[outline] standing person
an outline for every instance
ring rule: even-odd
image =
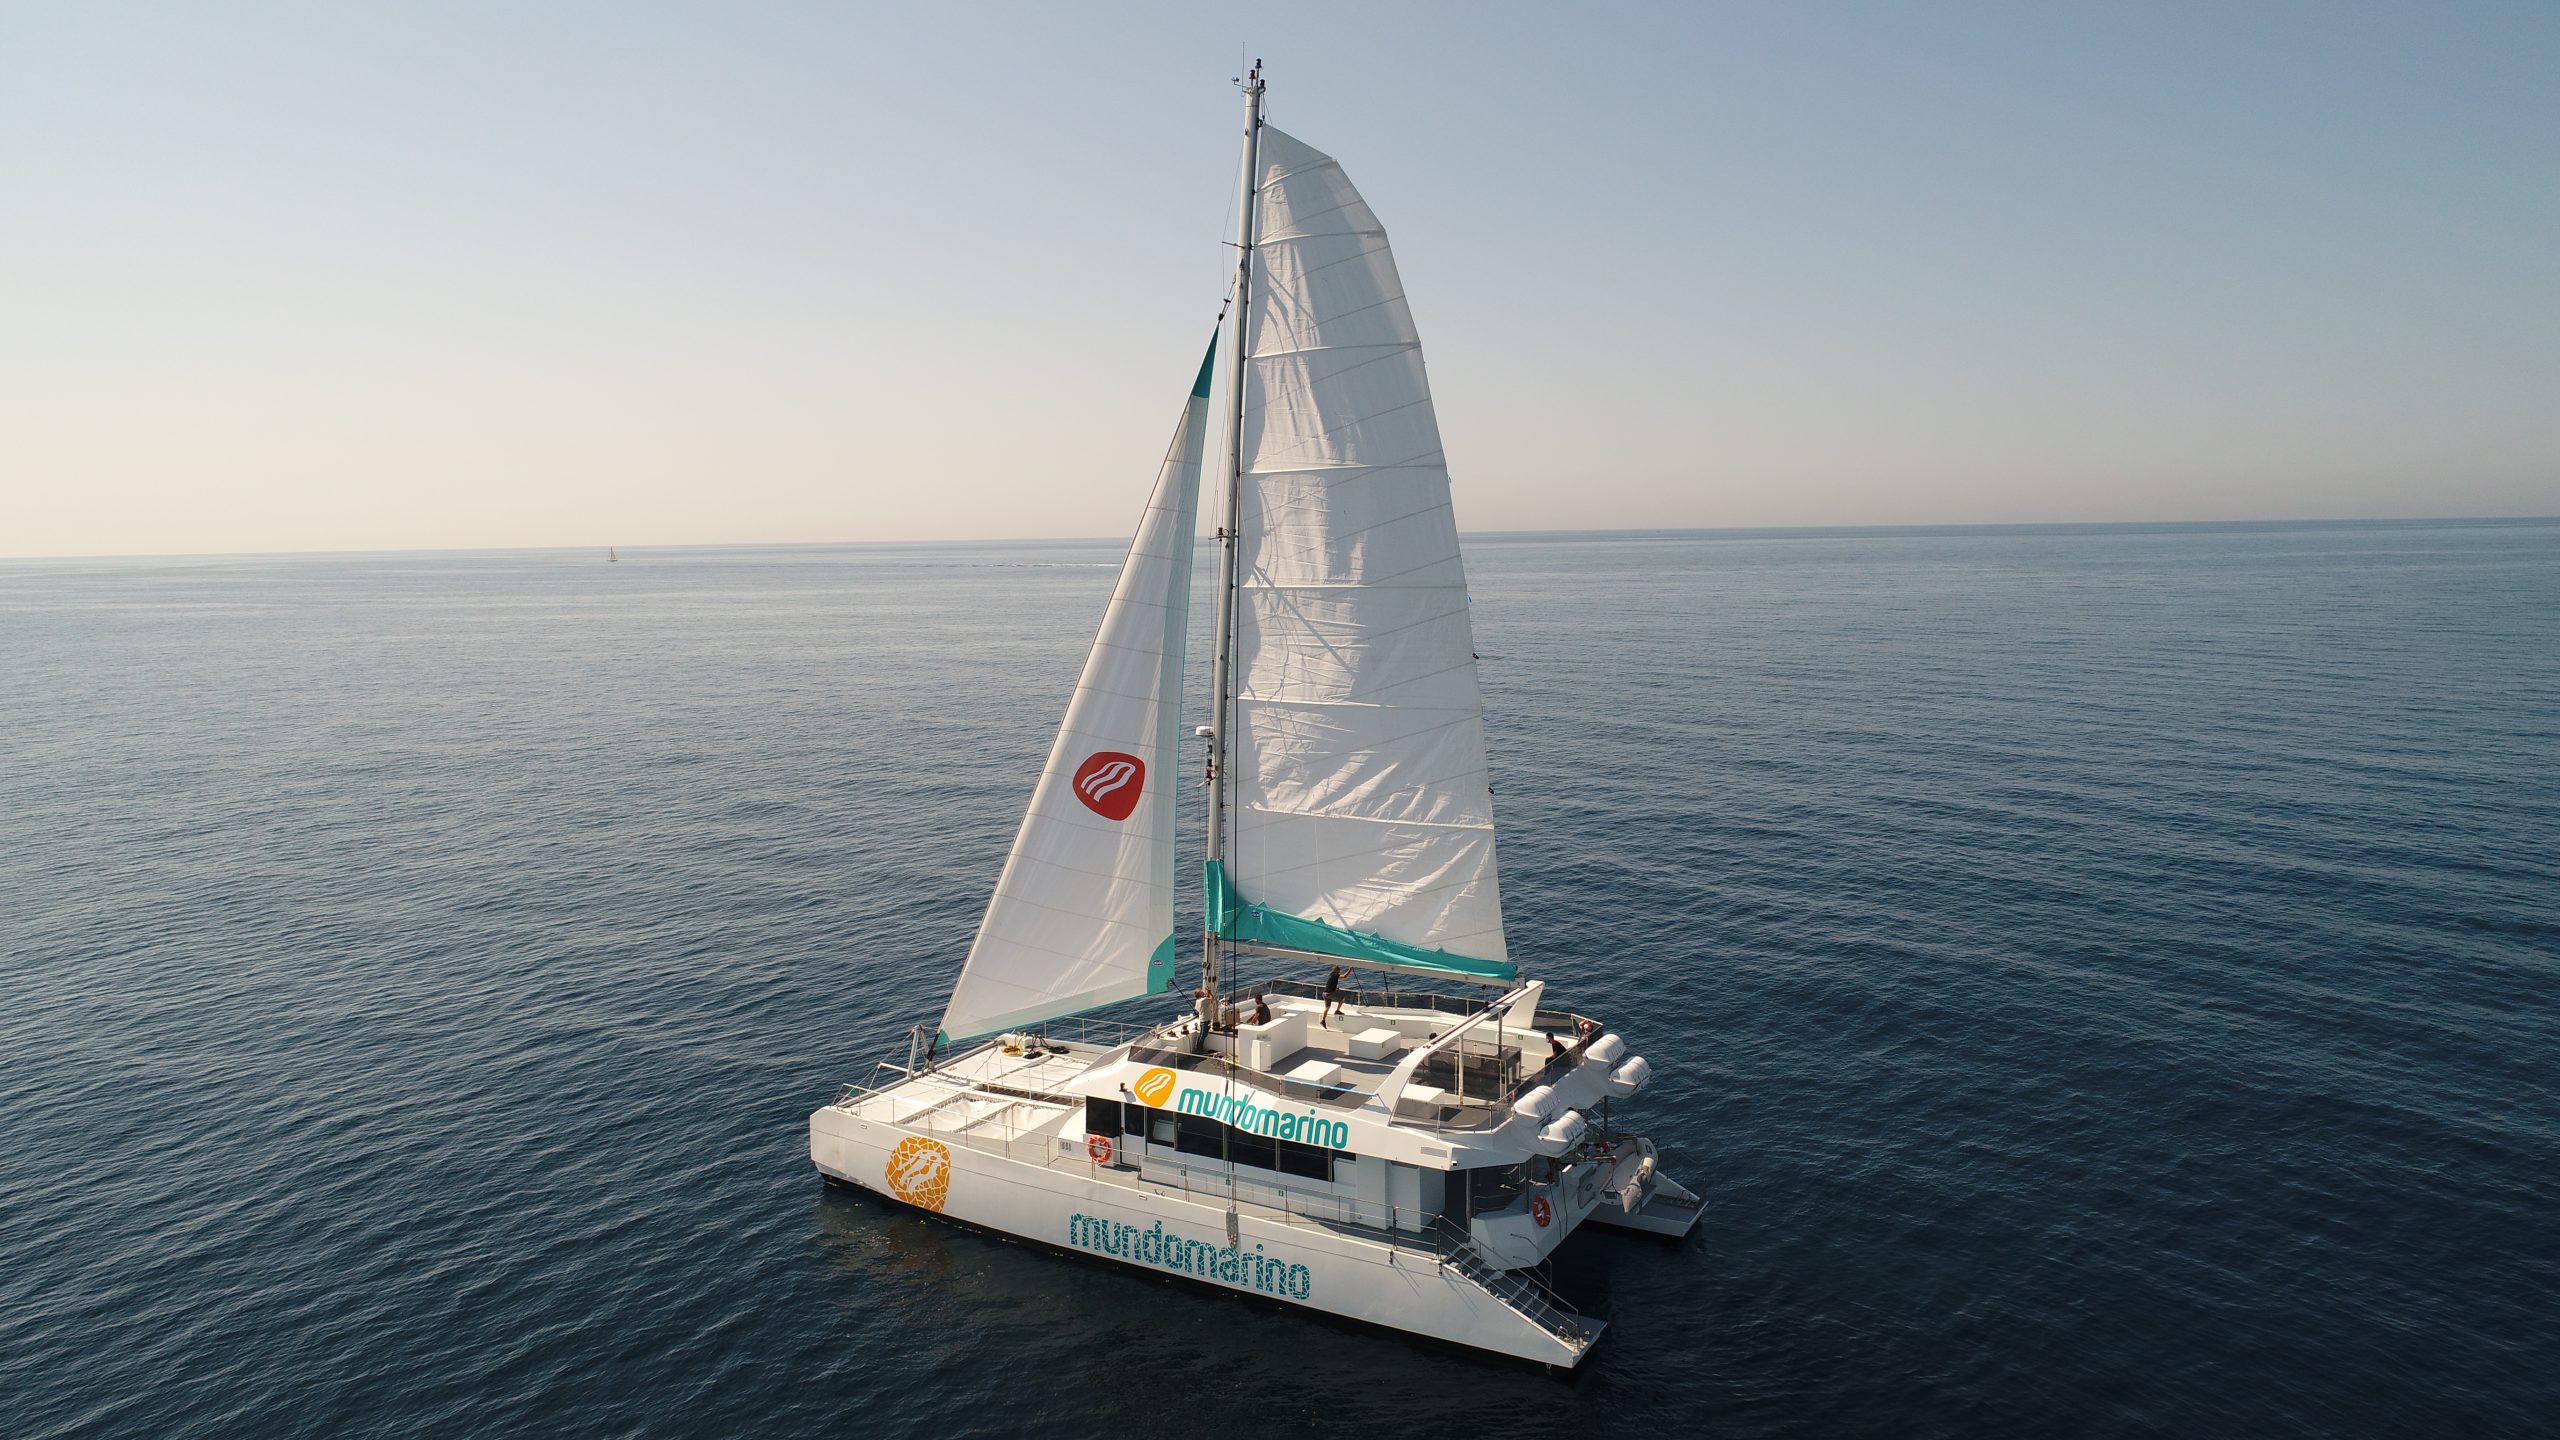
[[[1205,984],[1193,992],[1196,1021],[1187,1038],[1186,1052],[1194,1054],[1202,1053],[1206,1048],[1206,1039],[1215,1024],[1215,1005]]]
[[[1331,969],[1322,991],[1325,1008],[1320,1022],[1330,1029],[1332,1016],[1341,1009],[1344,1002],[1343,983],[1346,973],[1345,967],[1336,966]]]

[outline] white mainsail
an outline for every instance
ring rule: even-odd
[[[1211,867],[1212,926],[1229,939],[1498,977],[1511,975],[1501,915],[1490,790],[1468,600],[1442,449],[1418,340],[1383,228],[1334,160],[1266,124],[1260,132],[1259,190],[1238,467],[1234,674],[1228,719],[1231,825],[1223,869]]]
[[[1018,1027],[1170,988],[1174,971],[1173,897],[1178,723],[1211,361],[1205,359],[1061,727],[940,1027],[946,1043]]]

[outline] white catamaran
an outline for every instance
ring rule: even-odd
[[[1684,1237],[1702,1202],[1660,1170],[1652,1142],[1609,1127],[1608,1104],[1643,1090],[1651,1071],[1606,1025],[1550,1004],[1506,951],[1471,620],[1442,450],[1417,338],[1383,229],[1335,161],[1263,122],[1260,65],[1245,78],[1246,127],[1223,463],[1208,796],[1202,982],[1178,1015],[1149,1029],[1068,1018],[1175,987],[1175,777],[1197,501],[1217,344],[1203,363],[1080,680],[939,1029],[915,1027],[907,1056],[810,1116],[811,1157],[822,1174],[979,1227],[1320,1311],[1557,1366],[1576,1365],[1602,1331],[1537,1279],[1555,1247],[1585,1221]],[[1240,973],[1342,968],[1323,985]]]

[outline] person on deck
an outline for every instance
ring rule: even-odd
[[[1257,990],[1254,996],[1255,1004],[1249,1023],[1257,1026],[1268,1024],[1271,1019],[1271,1011],[1264,993]]]
[[[1347,972],[1344,967],[1336,966],[1331,969],[1322,991],[1325,1008],[1320,1022],[1329,1028],[1332,1016],[1342,1008],[1344,1001],[1343,981]]]

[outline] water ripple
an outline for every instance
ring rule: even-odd
[[[385,557],[0,566],[0,949],[10,1002],[0,1020],[0,1435],[171,1436],[1161,1433],[1367,1433],[1553,1436],[1589,1427],[1753,1435],[2531,1434],[2558,1412],[2560,1023],[2560,526],[2521,524],[1493,538],[1471,546],[1515,951],[1657,1060],[1639,1115],[1714,1207],[1686,1247],[1593,1233],[1565,1252],[1557,1284],[1614,1325],[1582,1372],[1563,1378],[1064,1258],[820,1189],[802,1149],[805,1111],[936,1009],[995,872],[1109,580],[1109,546],[909,547]]]

